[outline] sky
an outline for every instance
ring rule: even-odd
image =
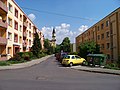
[[[38,28],[41,32],[42,31],[45,37],[51,40],[52,38],[52,31],[54,27],[56,31],[56,43],[58,44],[62,43],[62,42],[65,37],[69,37],[71,43],[75,43],[75,37],[76,37],[83,32],[89,28],[103,18],[119,7],[120,7],[120,0],[15,0],[17,3],[27,15],[34,23]]]

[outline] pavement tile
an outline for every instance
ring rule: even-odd
[[[120,75],[120,70],[107,69],[98,67],[94,67],[80,66],[72,66],[74,67],[70,67],[73,69],[83,71],[93,72],[98,73],[102,73],[109,74]]]

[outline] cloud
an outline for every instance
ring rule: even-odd
[[[36,16],[32,13],[27,16],[29,17],[31,21],[34,21],[36,18]]]
[[[87,30],[88,28],[88,26],[87,25],[83,25],[78,28],[79,31],[79,35],[80,34]]]
[[[80,26],[80,28],[79,29],[75,31],[71,31],[70,28],[70,24],[64,23],[60,24],[62,25],[56,26],[55,25],[56,35],[56,40],[57,40],[56,42],[57,44],[61,44],[63,40],[65,37],[69,37],[69,38],[72,44],[73,43],[75,42],[75,37],[76,39],[77,35],[81,33],[87,29],[88,29],[88,26],[84,25]],[[52,35],[53,27],[43,27],[42,30],[43,35],[44,33],[45,38],[47,38],[51,40],[52,39]]]

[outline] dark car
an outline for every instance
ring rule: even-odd
[[[57,60],[61,63],[63,58],[68,54],[64,52],[60,53],[56,53],[55,57],[56,55],[56,60]]]

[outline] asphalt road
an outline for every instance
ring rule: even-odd
[[[30,67],[22,69],[12,70],[10,70],[0,71],[0,90],[120,90],[120,76],[116,75],[114,75],[95,73],[87,72],[74,70],[70,68],[64,67],[61,66],[55,59],[55,57],[51,57],[47,60],[37,65]]]

